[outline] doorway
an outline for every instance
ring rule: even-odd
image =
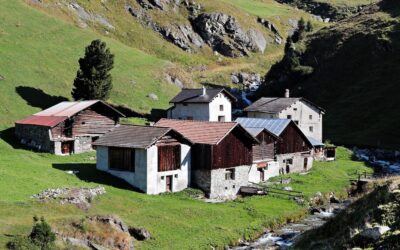
[[[67,141],[69,142],[62,142],[61,145],[61,153],[64,154],[71,154],[73,151],[73,142]]]
[[[307,170],[308,162],[308,158],[304,158],[304,170]]]
[[[259,169],[260,175],[260,181],[263,182],[265,177],[264,169]]]
[[[166,176],[166,192],[172,192],[172,175],[168,176]]]

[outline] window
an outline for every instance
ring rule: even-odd
[[[187,119],[188,120],[193,120],[193,117],[192,116],[188,116]]]
[[[292,116],[291,115],[287,115],[287,119],[292,119]]]
[[[312,115],[309,115],[309,119],[312,120],[313,116],[312,118]]]
[[[313,126],[310,126],[309,129],[310,132],[313,132]]]
[[[224,106],[223,105],[219,105],[219,109],[220,111],[224,111]]]
[[[221,122],[225,122],[225,116],[218,116],[218,121]]]
[[[297,111],[297,108],[292,109],[295,111]]]
[[[292,165],[293,163],[293,159],[286,159],[286,164],[288,164]]]
[[[235,169],[233,168],[231,169],[226,169],[225,176],[225,180],[234,180],[235,178]]]
[[[294,121],[296,125],[299,125],[299,121],[296,120]]]
[[[109,150],[109,165],[110,169],[122,171],[128,171],[135,172],[135,151],[134,149],[126,148],[118,148],[110,147]]]

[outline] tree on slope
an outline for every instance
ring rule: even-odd
[[[106,43],[99,40],[93,40],[90,45],[86,47],[84,57],[79,59],[80,68],[77,72],[72,92],[71,91],[72,97],[76,100],[90,100],[97,99],[104,100],[108,99],[112,86],[112,78],[110,72],[113,67],[114,61],[114,56],[106,46]]]

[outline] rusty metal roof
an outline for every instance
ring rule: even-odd
[[[117,125],[114,129],[98,139],[93,145],[100,146],[114,147],[135,148],[147,148],[155,143],[162,137],[171,131],[178,136],[183,137],[182,135],[170,128],[150,126],[123,125],[122,125]]]
[[[209,88],[211,89],[206,89],[206,95],[203,95],[203,89],[182,89],[180,93],[171,100],[170,103],[208,103],[212,101],[219,93],[223,93],[234,103],[237,99],[230,92],[225,89],[221,88],[219,89],[215,89]]]
[[[115,112],[120,116],[124,116],[123,114],[111,106],[104,102],[100,100],[91,100],[89,101],[83,101],[67,102],[69,101],[62,102],[49,108],[39,112],[27,118],[17,121],[16,120],[16,124],[25,124],[43,126],[54,127],[68,118],[89,107],[97,103],[101,103]]]
[[[240,127],[243,131],[253,142],[257,143],[258,141],[239,124],[235,122],[212,122],[206,121],[184,120],[164,119],[160,119],[154,126],[169,127],[174,129],[190,140],[194,143],[203,144],[215,145],[217,144],[236,127]]]
[[[38,116],[34,115],[27,118],[17,121],[16,120],[16,124],[35,125],[50,127],[53,127],[67,119],[69,117],[63,116]]]

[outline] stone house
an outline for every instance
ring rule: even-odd
[[[325,112],[323,109],[304,98],[291,98],[289,94],[289,90],[286,90],[285,97],[282,98],[278,97],[263,97],[244,109],[244,110],[249,118],[271,118],[290,119],[294,121],[308,138],[310,137],[317,141],[322,142],[323,136],[323,129],[322,125]]]
[[[252,132],[260,141],[260,147],[264,155],[261,157],[253,154],[254,162],[260,172],[260,168],[264,168],[264,176],[272,177],[280,174],[306,171],[313,167],[313,145],[298,126],[291,120],[287,119],[270,119],[248,118],[243,117],[236,119],[236,122],[240,123],[244,128]],[[279,167],[277,170],[275,161]],[[269,133],[265,133],[266,129]]]
[[[249,171],[252,164],[252,153],[253,145],[259,142],[239,124],[234,122],[211,122],[201,121],[181,120],[161,119],[154,126],[168,127],[173,128],[187,138],[193,143],[191,153],[192,151],[192,168],[191,173],[192,185],[200,188],[207,193],[210,198],[232,198],[236,196],[241,186],[247,186],[249,179]]]
[[[104,171],[124,180],[134,187],[147,194],[157,194],[165,192],[176,192],[181,191],[190,186],[191,177],[191,142],[171,128],[128,125],[117,125],[113,130],[97,140],[94,144],[96,148],[97,163],[96,164],[97,169]]]
[[[93,150],[92,143],[101,136],[109,131],[119,123],[119,118],[125,116],[114,108],[103,101],[97,100],[89,101],[63,102],[44,110],[24,119],[15,122],[15,134],[21,143],[38,150],[53,153],[59,155],[66,155],[74,153],[80,153]]]
[[[204,87],[201,89],[182,89],[182,91],[169,102],[174,106],[167,110],[167,117],[170,119],[174,119],[193,120],[230,122],[232,119],[232,103],[236,101],[236,98],[225,89],[207,89]]]

